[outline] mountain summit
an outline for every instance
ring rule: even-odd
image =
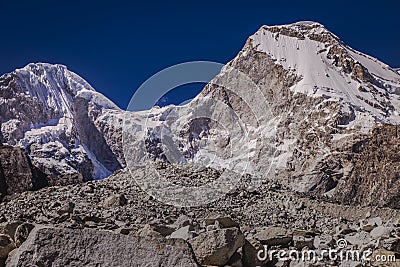
[[[400,77],[396,71],[378,60],[355,50],[345,44],[335,35],[330,32],[321,24],[312,22],[301,22],[292,24],[279,26],[264,26],[250,38],[253,46],[258,51],[266,53],[278,64],[282,66],[291,73],[302,79],[292,87],[291,91],[313,97],[320,97],[336,99],[355,107],[376,120],[393,124],[399,121],[398,106],[399,108]],[[355,123],[360,123],[356,115]]]
[[[35,63],[0,77],[0,111],[2,144],[23,147],[31,157],[33,165],[38,167],[49,176],[49,184],[62,184],[64,179],[67,183],[106,177],[121,166],[119,162],[111,151],[112,142],[103,131],[115,125],[121,111],[118,107],[105,97],[96,91],[83,79],[62,65],[54,65],[42,63]]]

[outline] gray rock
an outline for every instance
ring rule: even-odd
[[[229,217],[227,216],[218,215],[214,216],[210,216],[206,218],[204,222],[206,226],[215,224],[215,222],[218,222],[221,227],[224,228],[239,227],[239,224]]]
[[[263,246],[259,241],[254,239],[249,239],[251,240],[245,240],[245,243],[242,248],[242,260],[245,266],[251,267],[262,266],[266,266],[269,261],[268,257],[263,261],[260,260],[257,255],[260,250],[264,250]]]
[[[236,228],[227,228],[223,229],[201,233],[199,236],[189,240],[198,261],[202,265],[215,265],[220,266],[226,264],[239,247],[243,246],[244,242],[244,237],[240,230]]]
[[[19,225],[16,230],[15,232],[14,239],[17,247],[18,247],[28,238],[29,234],[34,228],[35,227],[33,224],[29,223],[24,223],[20,225]]]
[[[397,253],[400,253],[400,238],[390,238],[382,240],[382,247],[390,251],[393,251]]]
[[[375,228],[370,232],[371,237],[377,239],[375,238],[384,237],[389,237],[391,232],[394,229],[391,227],[379,226]]]
[[[31,233],[29,237],[12,257],[7,266],[11,267],[18,266],[50,266],[55,267],[60,266],[163,266],[167,267],[172,266],[197,266],[192,252],[186,241],[175,239],[155,238],[120,235],[105,231],[100,231],[85,229],[81,230],[46,227],[37,227]]]
[[[292,233],[286,229],[281,227],[266,227],[257,232],[255,236],[254,237],[261,242],[261,244],[267,245],[271,246],[280,245],[284,246],[289,244],[292,240]]]
[[[366,220],[367,219],[371,216],[371,212],[369,211],[368,210],[366,214],[365,215]]]
[[[13,147],[0,144],[0,165],[1,169],[0,178],[0,198],[11,195],[20,193],[29,190],[33,190],[41,188],[47,185],[46,177],[43,173],[33,166],[31,160],[23,148],[17,147]],[[0,118],[3,119],[3,118],[0,114]]]
[[[182,214],[176,220],[171,226],[173,228],[178,229],[185,226],[190,225],[192,223],[192,219],[186,215]]]
[[[187,240],[191,238],[193,238],[193,234],[190,230],[191,228],[190,224],[179,229],[172,233],[169,237],[172,238],[178,238],[182,239]]]
[[[379,217],[375,217],[373,218],[368,219],[367,223],[366,223],[362,225],[361,224],[361,228],[365,231],[369,232],[373,230],[375,227],[383,225],[382,224],[382,219]],[[362,221],[361,222],[362,224]]]
[[[105,208],[113,208],[125,205],[126,203],[127,205],[127,201],[124,195],[122,194],[116,194],[108,197],[103,200],[102,205]]]
[[[302,249],[305,247],[307,247],[311,249],[313,248],[314,241],[314,237],[305,235],[294,235],[293,238],[293,244],[296,248],[301,250]]]
[[[13,241],[9,235],[4,234],[0,234],[0,266],[4,266],[4,262],[6,259],[10,251],[14,249],[15,247],[15,245]]]
[[[362,232],[356,233],[348,235],[345,236],[345,239],[349,244],[354,245],[361,246],[366,245],[372,241],[372,239],[369,233],[364,231]]]
[[[81,188],[81,192],[89,194],[94,193],[94,189],[92,185],[86,184],[88,185],[86,185]]]
[[[241,259],[241,255],[239,253],[235,252],[229,260],[230,261],[226,264],[229,266],[234,267],[243,267],[243,264]]]
[[[313,244],[315,248],[320,249],[326,249],[330,247],[334,244],[332,236],[326,235],[320,235],[322,236],[317,236],[314,238],[314,242]]]
[[[175,229],[163,224],[157,223],[158,224],[153,224],[151,225],[154,230],[155,231],[159,233],[163,236],[165,237],[171,235],[175,230]]]
[[[145,237],[162,237],[162,235],[154,229],[155,228],[148,224],[145,225],[135,233],[136,236]]]
[[[13,221],[11,222],[7,222],[0,224],[0,234],[5,234],[11,236],[9,237],[14,237],[17,227],[23,223],[19,221]]]
[[[67,214],[65,213],[69,214],[72,213],[75,206],[75,204],[71,202],[67,202],[69,203],[66,203],[60,207],[57,211],[58,214],[60,215]]]

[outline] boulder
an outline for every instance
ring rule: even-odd
[[[66,214],[70,214],[72,213],[74,208],[75,208],[75,204],[73,202],[69,202],[64,204],[57,210],[57,214],[61,215]]]
[[[187,240],[191,238],[193,238],[193,233],[189,230],[191,230],[191,228],[190,224],[179,229],[172,233],[169,237],[172,238],[178,238],[182,239]]]
[[[292,233],[286,229],[285,228],[277,227],[267,227],[260,230],[256,233],[254,237],[262,243],[260,244],[271,246],[287,246],[292,240]]]
[[[239,253],[235,252],[229,260],[227,264],[227,266],[234,267],[243,267],[243,264],[241,259],[241,255]]]
[[[159,233],[163,236],[165,237],[171,235],[175,230],[176,229],[172,228],[169,226],[158,223],[154,224],[151,224],[151,225],[154,230],[155,231]]]
[[[23,149],[18,147],[13,147],[6,145],[0,144],[0,169],[2,170],[0,173],[0,198],[9,195],[17,194],[29,190],[35,190],[47,186],[48,184],[46,176],[39,170],[33,166],[29,157]]]
[[[345,240],[351,245],[355,245],[359,247],[366,245],[372,241],[373,240],[368,232],[363,231],[361,232],[355,233],[348,235],[345,236]]]
[[[179,216],[174,223],[170,225],[172,229],[173,228],[178,229],[185,226],[193,224],[192,223],[192,219],[186,215],[183,214]]]
[[[400,253],[400,238],[390,238],[382,240],[382,247],[390,251],[397,252],[395,253]]]
[[[382,219],[379,217],[376,217],[368,219],[366,223],[362,221],[361,222],[361,226],[362,230],[369,232],[372,231],[375,227],[383,225],[382,224]]]
[[[116,234],[106,231],[100,231],[88,229],[72,229],[40,226],[33,229],[27,240],[19,247],[17,251],[10,259],[7,266],[11,267],[16,266],[51,266],[55,267],[68,266],[168,266],[198,266],[196,262],[192,251],[189,246],[185,241],[178,239],[173,239],[142,237]]]
[[[0,225],[0,234],[5,234],[11,236],[9,237],[14,237],[17,227],[23,223],[20,221],[13,221],[11,222],[5,222],[1,224]]]
[[[239,227],[239,224],[233,220],[233,219],[228,216],[218,215],[214,215],[216,216],[209,216],[204,220],[205,226],[212,225],[214,225],[216,221],[217,221],[222,228],[226,228]]]
[[[134,234],[135,236],[146,237],[162,237],[162,235],[154,229],[154,227],[148,224],[146,224]]]
[[[194,238],[189,240],[198,261],[202,265],[213,265],[222,266],[226,264],[238,248],[242,247],[244,243],[244,237],[241,231],[237,228],[233,227],[234,228],[227,228],[213,231],[203,232],[198,236]]]
[[[261,266],[266,266],[269,261],[268,255],[265,260],[262,261],[262,260],[258,258],[258,254],[261,249],[265,252],[264,247],[258,240],[252,239],[248,239],[250,240],[245,240],[245,242],[242,248],[242,259],[244,266],[252,267]],[[262,257],[265,255],[263,254],[260,256]]]
[[[379,226],[375,228],[370,232],[371,237],[375,239],[381,237],[389,237],[391,232],[394,229],[391,227]]]
[[[333,245],[334,244],[333,237],[328,235],[322,235],[320,236],[315,236],[313,245],[314,245],[315,248],[320,249],[327,249]]]
[[[305,247],[309,247],[307,248],[313,249],[314,237],[305,235],[294,235],[293,238],[293,243],[294,247],[295,247],[300,250],[304,248]]]
[[[113,208],[125,205],[126,203],[127,205],[127,201],[124,195],[122,194],[114,194],[116,195],[112,195],[104,199],[101,204],[103,208],[109,209],[107,208]]]
[[[29,234],[34,228],[35,227],[33,224],[29,223],[24,223],[20,225],[19,225],[16,230],[15,233],[14,238],[16,246],[18,247],[28,238]]]

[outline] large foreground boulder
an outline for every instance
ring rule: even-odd
[[[8,261],[7,266],[50,266],[54,267],[61,266],[158,266],[170,267],[171,266],[180,266],[184,267],[197,266],[193,253],[189,246],[184,240],[159,238],[142,237],[114,234],[110,232],[87,229],[72,229],[49,227],[36,227],[30,234],[28,238],[12,256]]]
[[[194,238],[189,240],[195,254],[200,264],[204,265],[221,266],[227,264],[232,255],[236,252],[237,249],[243,246],[245,241],[244,236],[241,231],[237,228],[225,228],[227,229],[222,229],[205,232]]]

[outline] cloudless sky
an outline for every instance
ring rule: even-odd
[[[135,90],[150,76],[163,69],[178,63],[195,60],[207,60],[225,63],[232,59],[240,50],[248,37],[263,25],[285,24],[301,20],[311,20],[320,22],[337,35],[346,43],[356,49],[373,56],[394,67],[400,67],[400,1],[359,1],[254,1],[149,1],[138,2],[134,1],[94,1],[0,0],[0,74],[6,73],[32,62],[46,62],[63,64],[84,78],[96,89],[117,103],[120,107],[125,108]]]

